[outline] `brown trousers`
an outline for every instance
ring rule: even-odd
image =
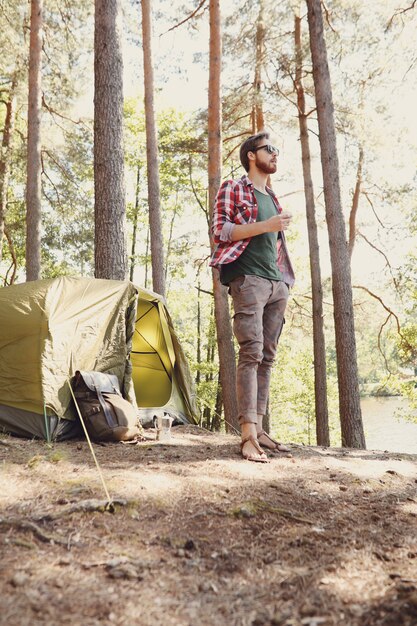
[[[289,295],[288,287],[284,282],[271,280],[251,275],[237,277],[229,284],[229,292],[232,297],[234,310],[233,325],[233,330],[239,345],[239,357],[237,371],[237,398],[239,414],[239,423],[257,423],[257,415],[264,415],[267,409],[271,372],[277,349],[278,342],[284,322],[284,315]]]

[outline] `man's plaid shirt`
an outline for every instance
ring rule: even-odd
[[[258,209],[252,181],[245,175],[238,180],[226,180],[221,186],[218,192],[212,220],[211,231],[214,244],[214,250],[211,257],[210,266],[219,268],[220,265],[235,261],[247,247],[251,238],[235,241],[230,240],[235,225],[247,224],[256,222]],[[277,265],[283,276],[283,281],[292,286],[295,280],[294,273],[288,253],[284,233],[282,230],[277,242]],[[282,210],[279,201],[271,189],[266,188],[273,201],[279,214]]]

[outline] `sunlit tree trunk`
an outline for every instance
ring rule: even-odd
[[[222,120],[221,97],[221,64],[222,52],[220,0],[210,0],[209,6],[210,14],[209,79],[208,122],[208,165],[209,199],[210,214],[212,214],[216,196],[221,180],[222,150],[221,125]],[[212,269],[217,337],[220,367],[220,377],[222,392],[225,422],[227,431],[230,427],[239,428],[237,418],[238,414],[236,395],[236,364],[227,290],[221,283],[218,270]]]
[[[141,0],[142,10],[142,29],[144,72],[144,92],[146,131],[147,170],[150,236],[153,290],[161,295],[165,296],[164,248],[163,244],[162,225],[160,202],[160,190],[157,137],[154,104],[154,79],[152,49],[152,15],[151,0]]]
[[[307,0],[310,42],[317,109],[326,212],[332,271],[332,282],[338,379],[340,415],[343,446],[355,448],[365,448],[365,440],[361,413],[358,378],[350,265],[345,226],[341,203],[338,161],[331,86],[323,28],[323,20],[320,0]]]
[[[28,112],[27,166],[26,205],[26,280],[30,281],[39,279],[41,272],[41,142],[41,110],[42,104],[41,81],[41,68],[43,13],[43,0],[31,0],[29,67]]]
[[[6,110],[6,115],[3,130],[3,136],[1,149],[0,170],[0,261],[1,263],[3,252],[3,240],[5,236],[5,222],[7,207],[7,198],[10,173],[11,156],[16,107],[16,94],[17,78],[13,77],[7,101],[5,102]]]
[[[94,116],[94,169],[95,191],[95,276],[99,278],[125,280],[128,270],[126,231],[123,135],[123,69],[122,46],[121,9],[120,0],[95,0],[95,38],[94,42],[95,54],[94,66],[95,71]]]
[[[318,232],[315,214],[315,204],[313,182],[311,172],[311,161],[308,126],[303,79],[303,61],[301,27],[301,17],[296,14],[295,19],[296,76],[295,83],[297,98],[303,173],[310,258],[310,268],[312,291],[313,330],[314,370],[316,429],[317,445],[330,446],[328,419],[326,361],[325,342],[323,318],[323,294],[321,278]]]

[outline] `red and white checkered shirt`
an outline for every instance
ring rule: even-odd
[[[254,191],[254,185],[246,174],[238,180],[230,180],[224,181],[219,189],[213,214],[211,229],[212,238],[215,245],[209,265],[215,267],[235,261],[246,248],[251,238],[234,241],[230,240],[235,225],[249,224],[257,221],[258,207]],[[282,230],[277,242],[277,266],[283,276],[283,281],[292,286],[295,280],[294,273],[288,253],[284,232]],[[277,213],[281,213],[282,209],[276,196],[271,189],[267,187],[267,191],[270,195],[276,207]]]

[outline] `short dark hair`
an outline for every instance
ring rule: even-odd
[[[249,165],[248,152],[253,151],[258,145],[261,140],[269,140],[270,134],[266,131],[261,131],[256,134],[249,137],[243,142],[240,148],[240,161],[246,172],[249,172]]]

